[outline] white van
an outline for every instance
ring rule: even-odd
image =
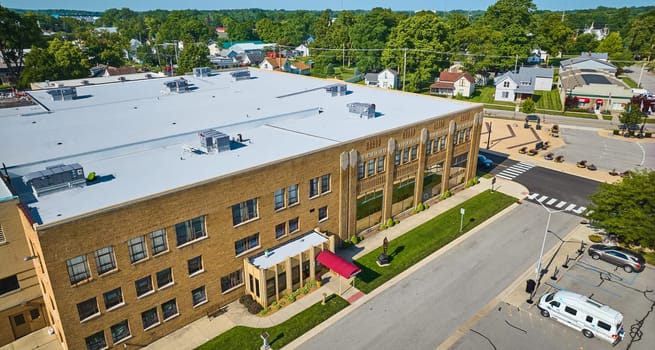
[[[562,290],[545,294],[540,299],[538,306],[541,311],[541,315],[545,317],[551,317],[568,326],[582,332],[585,337],[590,338],[596,336],[613,344],[617,344],[624,336],[624,331],[622,326],[623,316],[621,313],[586,296],[571,292]]]

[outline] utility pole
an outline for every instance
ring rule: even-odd
[[[645,66],[646,66],[646,62],[645,61],[642,65],[641,71],[639,77],[637,85],[638,88],[641,88],[641,82]]]
[[[345,65],[345,42],[342,47],[342,67],[346,66]]]
[[[516,73],[517,72],[518,56],[519,55],[516,55],[515,64],[514,72]]]
[[[407,48],[405,48],[404,51],[404,55],[403,72],[403,86],[402,90],[405,91],[406,76],[406,72],[407,54]]]

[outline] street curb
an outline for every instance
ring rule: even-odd
[[[363,296],[355,303],[339,312],[285,346],[281,350],[291,350],[295,349],[317,334],[318,334],[344,317],[351,312],[366,304],[369,300],[381,293],[385,290],[395,285],[412,273],[443,254],[457,246],[467,239],[473,237],[483,228],[516,208],[521,204],[514,203],[468,232],[467,232],[436,251],[388,281],[381,285],[370,293]]]

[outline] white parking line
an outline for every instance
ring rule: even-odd
[[[542,197],[537,200],[537,201],[542,203],[548,198],[550,197],[546,196],[542,196]]]
[[[549,200],[546,204],[547,205],[551,205],[558,201],[558,199],[553,198]]]
[[[556,208],[560,209],[561,208],[568,202],[562,201],[560,201],[556,206]]]
[[[531,194],[527,197],[527,198],[531,200],[533,200],[540,195],[537,193],[533,193]]]
[[[571,204],[564,210],[568,211],[572,211],[576,206],[575,204]]]

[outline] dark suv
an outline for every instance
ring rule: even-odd
[[[588,254],[595,260],[601,259],[623,268],[625,272],[631,273],[632,272],[642,272],[645,268],[645,260],[643,256],[638,253],[631,251],[631,250],[616,246],[612,246],[600,244],[592,244],[588,250]]]

